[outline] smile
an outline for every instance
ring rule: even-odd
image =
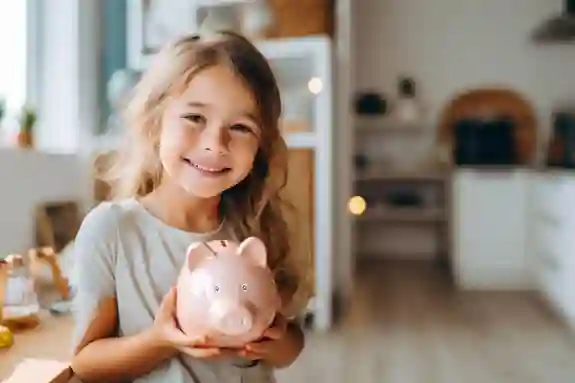
[[[194,162],[187,158],[184,158],[184,163],[185,161],[188,165],[197,170],[203,174],[210,175],[220,175],[226,173],[232,169],[228,167],[210,167],[198,164]]]

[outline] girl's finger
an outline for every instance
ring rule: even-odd
[[[282,338],[287,330],[287,320],[282,316],[278,316],[275,321],[273,325],[264,332],[263,337],[266,338],[277,340]]]
[[[264,354],[268,352],[272,346],[273,341],[262,341],[260,342],[247,344],[245,348],[245,351],[252,353],[260,354]]]
[[[216,348],[199,348],[185,347],[181,347],[179,350],[183,353],[195,358],[205,358],[219,356],[221,353],[220,349]]]
[[[159,310],[160,315],[167,317],[168,316],[172,316],[175,310],[176,302],[176,296],[177,292],[175,287],[172,287],[169,291],[164,297],[160,305]]]
[[[168,335],[171,342],[181,347],[196,347],[202,345],[206,343],[206,337],[200,337],[192,338],[188,336],[176,328],[171,328]]]

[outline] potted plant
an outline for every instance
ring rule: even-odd
[[[20,128],[18,134],[17,141],[19,146],[23,148],[29,148],[33,146],[33,131],[37,118],[36,113],[31,107],[23,106],[20,118]]]

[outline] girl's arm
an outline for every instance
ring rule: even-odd
[[[278,340],[276,347],[273,347],[266,358],[267,363],[277,369],[289,367],[298,358],[304,347],[304,333],[298,324],[294,323],[288,323],[285,334],[282,338]]]
[[[286,318],[284,314],[290,314],[290,311],[284,308],[290,305],[284,305],[283,312],[277,315],[273,325],[264,334],[264,339],[247,345],[245,350],[240,351],[240,355],[254,360],[263,359],[268,365],[278,369],[289,367],[300,355],[305,345],[305,338],[304,333],[300,326],[295,321],[291,321]],[[285,289],[280,292],[282,297],[282,301],[286,303],[293,301],[293,288],[290,294]]]
[[[74,352],[72,367],[75,373],[84,381],[121,381],[145,374],[155,368],[161,362],[176,353],[159,345],[150,331],[129,337],[117,338],[118,314],[116,296],[116,266],[120,247],[119,236],[122,211],[116,206],[110,203],[103,203],[92,210],[85,218],[78,232],[74,243],[75,275],[74,313],[75,331],[73,342]]]
[[[283,325],[279,325],[284,329],[285,333],[281,337],[281,328],[280,333],[279,346],[274,348],[275,352],[270,352],[267,358],[267,362],[275,368],[282,368],[289,367],[298,357],[302,351],[305,345],[305,337],[303,331],[297,322],[287,320],[283,315]],[[289,307],[293,304],[296,291],[295,285],[294,287],[285,289],[280,292],[282,300],[284,303],[284,314],[290,315],[295,317],[295,313],[290,313]],[[299,312],[298,308],[295,312]]]
[[[181,352],[196,358],[203,358],[218,355],[220,351],[209,348],[194,348],[199,340],[190,340],[175,326],[174,315],[176,297],[174,288],[164,297],[151,328],[133,336],[118,337],[118,312],[116,296],[116,284],[115,267],[121,245],[118,240],[119,226],[118,211],[112,204],[104,203],[91,211],[84,220],[75,240],[74,249],[76,280],[73,311],[75,324],[74,343],[74,355],[71,367],[81,380],[87,382],[99,381],[110,382],[130,380],[148,373],[157,368],[159,364]]]
[[[137,335],[119,338],[114,337],[117,324],[117,312],[116,299],[108,298],[100,301],[95,315],[79,345],[75,348],[75,355],[72,361],[72,369],[79,378],[86,383],[100,381],[112,382],[130,380],[149,373],[165,360],[175,355],[177,350],[162,343],[152,328]]]

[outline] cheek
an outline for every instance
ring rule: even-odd
[[[165,117],[162,122],[161,138],[161,142],[166,146],[175,147],[180,147],[185,145],[183,144],[190,144],[190,142],[194,140],[193,130],[189,128],[186,124],[181,118],[171,117]]]
[[[232,139],[230,151],[234,158],[234,162],[239,165],[243,168],[247,168],[248,172],[250,170],[253,164],[256,154],[258,150],[259,144],[258,140],[254,137],[239,137],[241,138]]]
[[[162,130],[160,138],[160,158],[164,161],[172,161],[175,159],[179,159],[184,153],[188,152],[191,146],[193,146],[197,139],[192,133],[193,133],[185,124],[180,121],[174,121],[167,118],[162,125]]]

